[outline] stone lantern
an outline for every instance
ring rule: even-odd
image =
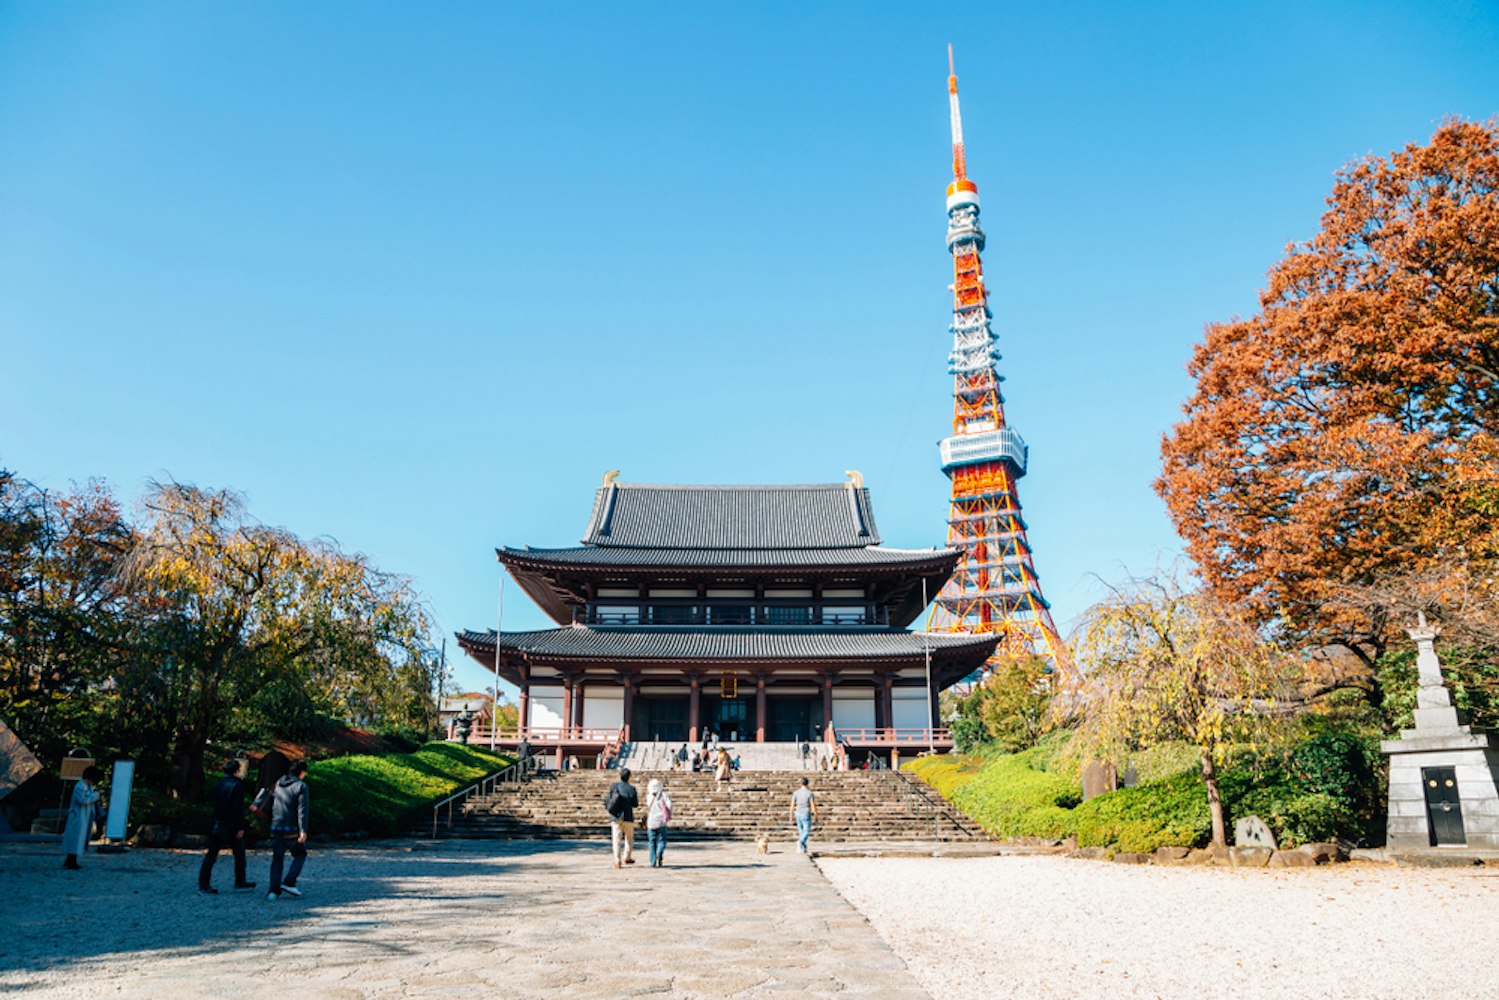
[[[1402,731],[1399,739],[1382,741],[1381,750],[1390,756],[1387,848],[1398,851],[1462,848],[1483,852],[1499,852],[1499,742],[1494,735],[1465,725],[1445,686],[1434,643],[1440,629],[1428,624],[1423,613],[1416,628],[1407,632],[1418,646],[1418,691],[1414,728]]]
[[[465,703],[464,709],[456,717],[457,733],[461,744],[468,745],[474,719],[473,713]]]

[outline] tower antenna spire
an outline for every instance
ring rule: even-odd
[[[952,44],[948,43],[949,70],[948,83],[953,159],[954,182],[966,181],[966,161],[963,140],[961,118],[959,103],[957,78],[955,72]]]
[[[1040,655],[1065,670],[1068,656],[1054,625],[1036,573],[1015,483],[1026,473],[1028,450],[1020,435],[1007,422],[997,367],[1001,357],[993,330],[981,259],[986,239],[979,222],[980,206],[977,185],[967,178],[956,77],[950,44],[948,87],[952,133],[954,180],[947,186],[947,247],[953,258],[953,349],[948,359],[953,380],[953,434],[940,443],[943,471],[951,480],[948,545],[964,553],[952,577],[939,593],[931,620],[938,630],[998,635],[997,656]]]

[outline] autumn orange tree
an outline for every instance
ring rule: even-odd
[[[1366,599],[1387,580],[1443,565],[1482,566],[1469,579],[1488,589],[1473,606],[1493,607],[1499,558],[1499,205],[1499,122],[1447,121],[1427,143],[1356,163],[1339,172],[1317,235],[1291,247],[1271,270],[1258,315],[1210,325],[1188,368],[1197,383],[1182,420],[1165,439],[1158,488],[1207,585],[1219,600],[1244,603],[1260,622],[1273,623],[1293,642],[1345,644],[1371,665],[1400,625],[1389,601]],[[1445,588],[1438,586],[1428,607],[1440,614]]]

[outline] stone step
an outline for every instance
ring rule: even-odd
[[[824,842],[898,840],[954,842],[986,838],[933,792],[891,772],[819,772],[806,775],[817,797],[819,819],[813,835]],[[443,835],[474,839],[570,838],[604,839],[608,829],[602,805],[607,788],[619,777],[610,770],[539,774],[522,784],[502,786],[492,794],[468,800],[456,814]],[[672,838],[752,839],[770,832],[775,839],[793,839],[795,829],[789,821],[790,794],[801,785],[802,774],[792,771],[740,772],[727,786],[719,785],[711,774],[672,772],[662,776],[673,801]],[[637,789],[643,801],[651,773],[638,775]]]

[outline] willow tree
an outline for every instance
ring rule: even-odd
[[[1218,773],[1236,742],[1254,739],[1275,723],[1285,696],[1287,665],[1276,649],[1263,641],[1242,616],[1216,602],[1202,590],[1188,590],[1169,577],[1131,581],[1086,612],[1073,652],[1083,679],[1069,697],[1075,728],[1073,751],[1080,756],[1122,760],[1132,751],[1171,741],[1185,741],[1196,747],[1216,845],[1226,845],[1226,829]]]
[[[152,484],[143,504],[147,516],[121,575],[152,613],[136,640],[136,666],[117,685],[118,696],[171,735],[174,790],[191,791],[201,782],[206,745],[232,711],[254,702],[258,693],[275,684],[317,708],[350,718],[378,717],[390,708],[419,717],[427,714],[420,703],[431,687],[422,652],[430,622],[406,580],[374,570],[362,556],[345,554],[330,542],[305,540],[250,518],[239,495],[177,483]]]
[[[1197,383],[1180,424],[1165,438],[1158,488],[1208,587],[1223,601],[1246,604],[1256,616],[1304,643],[1340,643],[1371,664],[1406,621],[1387,601],[1367,600],[1391,579],[1442,565],[1477,566],[1488,605],[1499,594],[1499,335],[1499,124],[1449,121],[1427,143],[1356,163],[1339,172],[1317,235],[1290,248],[1271,271],[1256,316],[1210,325],[1188,368]]]

